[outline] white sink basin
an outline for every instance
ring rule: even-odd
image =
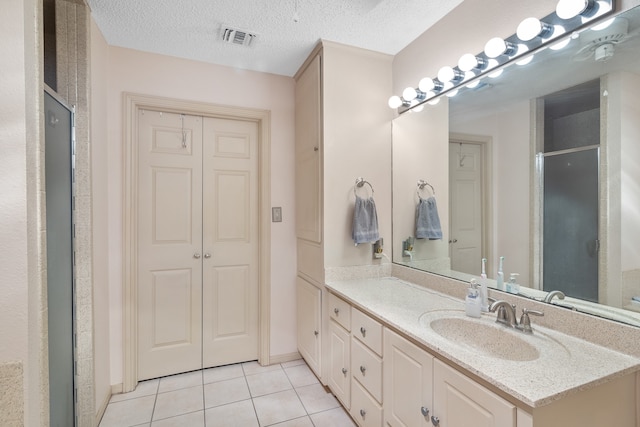
[[[463,310],[451,309],[428,311],[419,317],[419,323],[421,327],[431,331],[436,345],[443,350],[448,350],[452,354],[461,351],[471,357],[479,356],[513,362],[523,362],[534,361],[544,358],[567,361],[571,357],[571,353],[563,343],[548,330],[533,325],[534,330],[533,334],[527,334],[523,332],[495,322],[495,313],[483,314],[481,318],[473,318],[466,316]]]
[[[501,325],[487,322],[487,318],[483,320],[463,317],[443,317],[429,321],[429,327],[435,332],[455,344],[470,347],[475,351],[484,355],[505,360],[518,361],[533,361],[540,357],[539,350],[520,336],[521,332],[510,330]]]

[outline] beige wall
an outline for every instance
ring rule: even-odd
[[[364,244],[355,246],[351,238],[353,211],[355,200],[353,189],[357,177],[362,177],[371,183],[375,191],[374,197],[378,216],[379,234],[388,246],[385,250],[390,256],[391,240],[391,148],[390,144],[392,112],[385,103],[391,90],[391,56],[323,41],[324,134],[323,138],[324,154],[324,226],[324,266],[331,267],[378,264],[373,258],[372,244]]]
[[[108,162],[104,161],[108,155],[108,144],[107,133],[109,128],[107,107],[108,79],[108,46],[96,24],[91,20],[91,65],[91,115],[92,179],[93,264],[94,362],[95,408],[98,414],[106,404],[111,394],[109,324],[109,295],[110,271],[108,267],[109,235],[108,200],[108,183],[104,178],[109,176]]]
[[[0,54],[2,58],[2,78],[0,82],[0,115],[2,122],[0,129],[0,141],[2,148],[0,159],[0,195],[0,288],[0,391],[0,425],[42,425],[48,417],[48,392],[46,346],[46,293],[43,288],[44,270],[44,227],[42,187],[44,158],[42,149],[43,127],[40,120],[43,95],[41,53],[41,3],[34,0],[9,0],[3,2],[0,17]]]
[[[107,256],[104,260],[108,274],[109,303],[111,384],[120,384],[122,380],[122,257],[122,176],[122,93],[129,92],[208,103],[271,110],[271,141],[272,159],[271,194],[272,206],[281,206],[283,210],[283,223],[272,223],[271,305],[271,356],[296,353],[295,326],[295,273],[294,194],[294,82],[292,78],[242,70],[115,47],[109,47],[105,76],[107,80],[106,139],[107,147],[103,158],[95,160],[107,163],[94,173],[94,188],[106,189],[106,199],[108,246]]]

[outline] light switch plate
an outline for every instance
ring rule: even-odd
[[[282,208],[280,207],[272,207],[272,222],[282,222]]]

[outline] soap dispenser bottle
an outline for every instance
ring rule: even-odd
[[[471,279],[470,283],[465,300],[465,312],[467,316],[477,318],[481,317],[481,298],[479,293],[478,286],[476,279]]]
[[[515,294],[519,294],[519,284],[517,284],[517,277],[520,274],[516,273],[511,273],[510,276],[509,281],[506,286],[506,291],[509,293]]]

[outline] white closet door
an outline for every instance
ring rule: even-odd
[[[138,151],[138,308],[138,380],[198,369],[202,367],[202,253],[202,118],[150,111],[141,111],[139,116]]]
[[[203,274],[203,366],[207,367],[258,359],[258,259],[259,252],[258,205],[258,164],[257,123],[239,120],[205,118],[203,126]]]

